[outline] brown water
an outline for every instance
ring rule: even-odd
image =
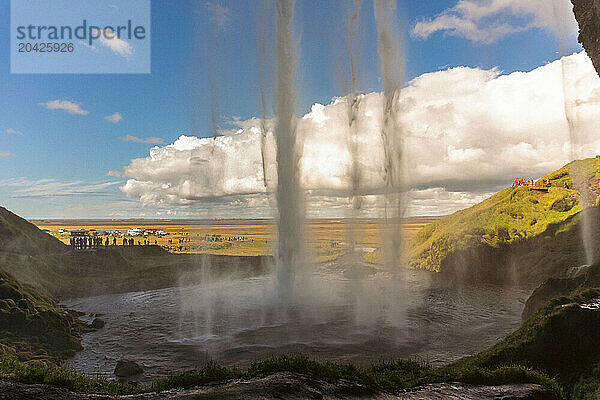
[[[103,329],[84,335],[83,349],[67,364],[86,374],[111,378],[116,362],[122,358],[134,359],[145,367],[144,375],[132,378],[139,381],[160,378],[178,371],[193,369],[212,359],[227,365],[245,366],[254,360],[284,353],[303,353],[319,360],[346,360],[362,365],[386,359],[409,358],[422,360],[435,365],[444,364],[485,349],[520,326],[520,315],[528,293],[522,289],[493,286],[446,286],[423,271],[407,271],[399,277],[365,264],[349,268],[341,261],[323,264],[311,275],[297,280],[292,305],[283,310],[278,306],[274,292],[275,280],[270,275],[247,278],[233,278],[199,285],[76,299],[65,302],[65,306],[89,313],[100,313],[107,324]]]

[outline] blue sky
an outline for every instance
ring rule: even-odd
[[[0,156],[0,204],[26,217],[110,217],[105,211],[114,203],[122,209],[121,216],[138,216],[140,208],[137,199],[128,199],[119,189],[126,179],[104,175],[110,170],[119,170],[133,159],[147,157],[152,146],[172,143],[182,134],[203,137],[212,136],[211,106],[217,111],[222,128],[233,118],[244,120],[261,114],[257,60],[260,53],[257,43],[257,29],[262,20],[254,1],[244,0],[215,2],[202,0],[152,1],[151,18],[151,74],[10,74],[10,2],[2,0],[0,5],[0,60]],[[427,73],[458,66],[465,66],[489,69],[496,67],[505,73],[532,70],[559,58],[559,44],[550,30],[539,26],[508,34],[489,43],[439,30],[426,38],[416,36],[412,30],[419,21],[432,21],[435,17],[457,5],[457,0],[429,1],[406,0],[399,2],[396,17],[403,32],[406,46],[406,81]],[[343,21],[339,1],[303,0],[296,2],[296,31],[300,45],[298,83],[297,115],[304,115],[314,103],[328,104],[333,97],[343,95],[335,71],[343,53]],[[361,19],[362,52],[359,90],[365,92],[381,91],[382,86],[376,44],[377,33],[371,2],[364,1]],[[57,100],[79,104],[75,113],[42,105]],[[500,15],[505,22],[518,25],[527,17],[509,13]],[[572,34],[566,42],[565,54],[581,50]],[[104,118],[117,113],[123,118],[112,123]],[[211,102],[211,83],[216,92],[216,103]],[[122,61],[121,57],[105,49],[106,55]],[[215,23],[220,32],[215,36]]]

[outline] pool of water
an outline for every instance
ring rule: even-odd
[[[319,360],[349,361],[362,365],[383,360],[402,358],[418,359],[434,365],[444,364],[485,349],[521,325],[520,315],[528,292],[521,289],[496,286],[447,286],[424,271],[404,271],[400,275],[366,264],[349,266],[342,260],[322,264],[295,280],[293,294],[287,293],[283,303],[275,279],[272,275],[214,280],[197,285],[75,299],[64,302],[65,306],[91,314],[99,314],[107,326],[83,337],[84,350],[68,361],[68,365],[89,375],[111,378],[116,362],[122,358],[135,360],[146,368],[143,375],[131,379],[142,381],[160,378],[178,371],[193,369],[212,359],[226,365],[245,366],[255,360],[285,353],[303,353]]]

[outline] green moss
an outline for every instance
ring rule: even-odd
[[[16,357],[0,352],[0,378],[5,379],[10,379],[24,383],[34,383],[47,384],[65,388],[78,392],[91,393],[118,394],[131,394],[140,391],[133,387],[102,379],[97,379],[89,378],[51,363],[36,363],[19,361]]]
[[[233,379],[248,379],[284,371],[306,375],[314,379],[334,382],[341,379],[357,382],[375,390],[394,392],[429,383],[448,382],[463,382],[469,384],[496,385],[515,383],[537,383],[552,389],[559,395],[561,391],[556,382],[547,376],[532,369],[521,366],[505,366],[493,369],[466,367],[447,367],[435,369],[423,364],[406,360],[378,363],[365,368],[360,368],[348,363],[322,362],[314,361],[303,355],[280,356],[254,363],[245,371],[234,368],[230,369],[213,362],[207,364],[201,369],[177,374],[144,387],[126,385],[103,379],[93,379],[52,364],[35,364],[22,362],[7,354],[3,355],[0,349],[0,378],[7,378],[26,383],[43,383],[66,388],[77,392],[107,394],[128,394],[161,391],[176,388],[183,388],[227,381]]]
[[[0,341],[6,346],[13,348],[21,359],[36,359],[59,360],[71,356],[77,351],[81,349],[80,334],[89,329],[86,324],[70,312],[61,308],[51,298],[32,286],[19,282],[10,275],[0,270]]]
[[[590,373],[580,377],[579,381],[574,385],[572,395],[573,400],[595,400],[600,398],[600,363],[597,363]]]

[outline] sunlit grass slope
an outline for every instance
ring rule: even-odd
[[[439,271],[448,257],[455,252],[464,251],[475,248],[497,248],[533,238],[545,232],[551,227],[574,220],[571,218],[586,207],[595,205],[598,194],[598,177],[600,173],[600,158],[592,158],[573,162],[541,178],[538,183],[549,180],[551,186],[548,191],[534,190],[529,187],[508,187],[480,203],[460,211],[422,228],[414,237],[407,242],[407,256],[410,267]]]

